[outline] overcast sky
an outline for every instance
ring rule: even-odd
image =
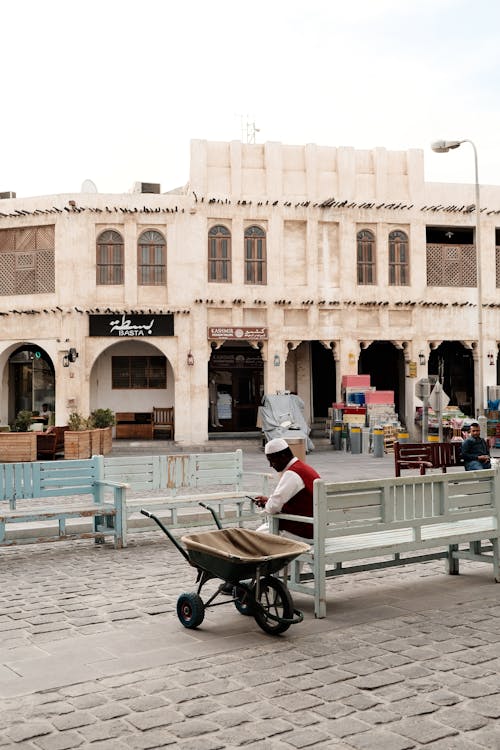
[[[471,138],[478,150],[480,183],[500,185],[500,43],[500,4],[492,0],[243,0],[177,0],[86,0],[80,4],[61,0],[7,0],[3,3],[0,86],[0,191],[13,190],[19,197],[80,191],[84,179],[92,179],[100,192],[128,192],[136,181],[159,182],[163,192],[185,184],[189,178],[190,139],[246,140],[245,122],[256,122],[256,142],[277,141],[288,144],[425,149],[426,180],[471,183],[474,179],[473,151],[467,144],[446,155],[430,152],[431,140]]]

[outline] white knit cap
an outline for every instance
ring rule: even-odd
[[[283,451],[289,447],[286,441],[282,438],[275,438],[266,443],[265,448],[265,454],[267,455],[272,454]]]

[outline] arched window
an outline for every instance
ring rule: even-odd
[[[209,230],[208,237],[208,282],[231,282],[231,233],[227,228],[221,225],[216,225]]]
[[[376,283],[375,246],[375,237],[372,231],[368,230],[360,230],[357,235],[357,281],[358,285],[370,285]]]
[[[124,255],[123,238],[119,233],[113,230],[108,230],[103,232],[98,236],[96,246],[96,285],[118,285],[123,284],[124,278]]]
[[[166,243],[164,237],[158,232],[153,230],[149,230],[142,233],[138,242],[138,285],[162,285],[166,283]]]
[[[389,285],[409,285],[409,263],[408,238],[406,234],[400,230],[396,230],[389,233]]]
[[[244,233],[245,255],[245,283],[250,284],[267,284],[266,261],[266,235],[263,229],[257,226],[251,226],[246,228]]]

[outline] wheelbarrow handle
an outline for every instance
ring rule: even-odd
[[[218,528],[220,531],[223,528],[219,518],[214,508],[202,502],[198,502],[200,506],[206,509],[211,513]]]
[[[141,507],[140,513],[151,519],[155,521],[165,534],[187,561],[189,562],[189,556],[185,549],[183,548],[175,538],[158,517],[145,509]]]

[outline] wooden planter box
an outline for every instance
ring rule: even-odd
[[[37,440],[36,433],[31,431],[24,433],[0,433],[0,462],[6,462],[37,461]]]
[[[90,433],[90,456],[97,455],[101,455],[101,440],[100,429],[93,429],[89,431]]]
[[[75,431],[66,430],[64,434],[64,459],[74,459],[91,458],[91,430]]]
[[[110,453],[112,449],[112,427],[108,427],[99,429],[100,437],[100,451],[99,451],[101,455],[106,455]]]

